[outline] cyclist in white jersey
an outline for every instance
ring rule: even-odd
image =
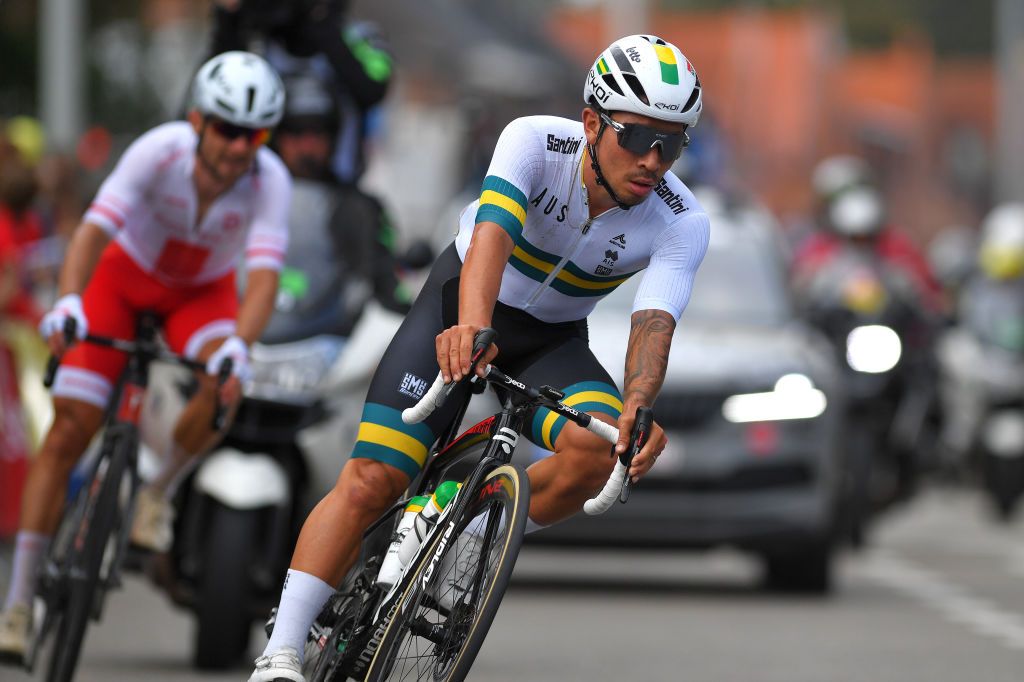
[[[564,402],[619,427],[619,452],[625,448],[638,406],[653,404],[663,381],[673,330],[686,304],[709,238],[709,219],[688,189],[668,170],[687,143],[686,130],[697,122],[702,106],[702,88],[691,65],[677,48],[654,36],[636,35],[617,40],[597,58],[585,81],[582,123],[543,115],[513,120],[501,135],[479,198],[462,213],[458,238],[439,258],[414,305],[378,367],[365,404],[357,444],[336,485],[307,518],[293,556],[271,638],[249,682],[301,681],[302,647],[313,619],[356,559],[363,531],[399,497],[422,465],[430,446],[458,407],[460,389],[422,424],[404,425],[400,411],[416,403],[439,369],[446,380],[460,380],[468,371],[474,334],[484,326],[497,329],[500,350],[492,345],[484,359],[530,385],[550,384],[565,394]],[[543,408],[531,416],[529,438],[555,454],[529,467],[531,495],[527,532],[569,517],[602,487],[614,464],[605,441]],[[586,317],[602,297],[641,269],[643,280],[634,304],[622,395],[587,346]],[[636,480],[647,472],[667,443],[663,430],[655,424],[647,444],[634,460],[629,474]]]
[[[0,658],[20,663],[26,647],[36,572],[59,521],[70,472],[102,422],[106,405],[126,359],[122,353],[90,344],[64,345],[64,320],[75,319],[79,339],[89,332],[116,338],[133,338],[138,314],[148,310],[160,316],[165,339],[173,351],[207,363],[207,371],[176,425],[166,470],[138,495],[132,541],[146,549],[167,550],[171,539],[169,498],[177,473],[189,459],[206,450],[221,436],[210,428],[217,401],[235,404],[248,367],[248,346],[257,339],[271,314],[288,239],[287,222],[291,188],[290,175],[275,154],[262,146],[284,111],[284,89],[278,76],[262,58],[242,51],[218,55],[202,66],[193,83],[194,106],[186,121],[163,124],[143,135],[130,146],[102,186],[72,238],[59,280],[60,298],[39,326],[53,353],[63,357],[53,388],[55,419],[28,474],[11,578],[0,624]],[[235,267],[243,254],[248,270],[247,287],[241,303],[235,287]],[[224,358],[233,359],[233,374],[218,395],[216,374]]]

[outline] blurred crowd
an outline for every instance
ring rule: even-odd
[[[14,531],[20,501],[19,486],[27,469],[27,459],[40,438],[50,413],[49,401],[39,384],[46,350],[35,329],[40,317],[51,303],[55,292],[57,271],[69,236],[77,224],[84,207],[79,163],[73,158],[48,152],[44,133],[38,120],[27,117],[15,117],[0,123],[0,412],[3,422],[0,432],[0,480],[4,481],[4,494],[0,496],[0,536]]]

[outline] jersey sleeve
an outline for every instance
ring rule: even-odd
[[[706,213],[692,213],[682,221],[662,231],[652,244],[652,256],[648,267],[644,273],[635,298],[632,312],[651,309],[667,311],[678,322],[688,302],[697,270],[707,250],[710,234],[710,224]]]
[[[544,164],[543,151],[529,121],[521,118],[511,122],[500,135],[486,176],[483,182],[475,222],[495,222],[510,235],[515,242],[520,240],[526,216],[529,195],[531,191],[533,178],[538,176]]]
[[[278,271],[282,268],[289,240],[288,221],[291,197],[291,179],[281,162],[275,156],[261,161],[262,175],[259,190],[257,194],[258,201],[248,236],[245,253],[246,266],[247,270],[266,269]]]
[[[185,153],[180,149],[175,149],[168,136],[168,128],[162,125],[137,138],[123,153],[111,174],[105,179],[85,214],[83,220],[98,226],[113,238],[122,227],[133,210],[144,202],[148,188],[158,170],[175,154]]]

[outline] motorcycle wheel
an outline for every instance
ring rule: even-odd
[[[1011,520],[1021,497],[1024,492],[1024,457],[1008,458],[986,455],[985,469],[986,487],[999,520],[1006,522]]]
[[[261,518],[261,510],[239,510],[212,503],[202,572],[196,606],[197,623],[194,656],[194,663],[197,668],[205,670],[217,670],[229,668],[237,663],[247,651],[252,621],[250,614],[253,586],[249,572],[258,542]]]

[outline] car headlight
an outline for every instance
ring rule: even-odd
[[[787,374],[777,381],[772,391],[760,393],[739,394],[728,397],[723,403],[722,408],[723,415],[729,422],[740,423],[814,418],[823,413],[828,403],[823,392],[815,388],[811,380],[802,374]]]
[[[846,356],[849,366],[856,371],[875,374],[887,372],[894,368],[899,361],[902,351],[902,345],[898,334],[890,328],[882,325],[871,325],[854,328],[847,337],[847,352]]]
[[[293,343],[270,345],[254,344],[252,351],[252,382],[247,386],[246,395],[255,397],[288,401],[302,399],[323,380],[339,356],[344,344],[344,339],[331,336],[318,336]]]

